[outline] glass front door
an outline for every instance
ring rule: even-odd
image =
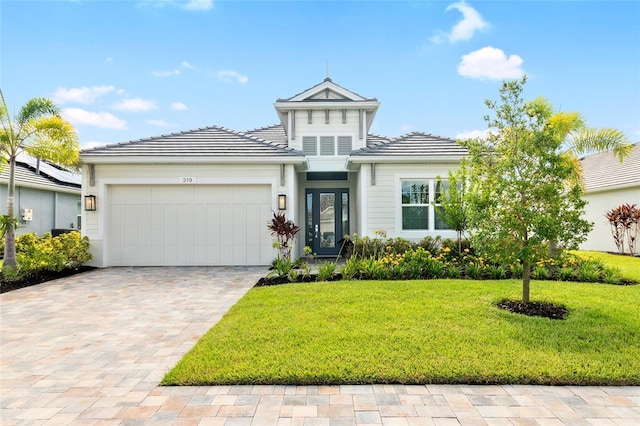
[[[349,234],[349,189],[306,189],[306,235],[305,242],[307,246],[311,247],[314,253],[320,256],[327,255],[336,256],[341,248],[343,236]]]

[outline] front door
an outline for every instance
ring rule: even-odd
[[[338,189],[306,189],[306,245],[312,248],[313,253],[320,256],[336,256],[340,251],[343,237],[349,233],[349,191],[347,187]]]

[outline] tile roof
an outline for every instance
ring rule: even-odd
[[[467,154],[467,150],[461,146],[457,144],[455,140],[422,132],[415,131],[395,138],[388,138],[377,135],[368,135],[367,147],[352,152],[351,156],[383,157],[406,156],[429,157],[441,157],[446,156],[461,157]]]
[[[257,129],[252,133],[239,132],[216,126],[208,127],[126,142],[87,149],[81,151],[81,157],[120,157],[127,156],[150,157],[260,157],[303,157],[303,152],[288,148],[280,142],[268,141],[255,135],[277,135],[279,130],[267,128]]]
[[[584,181],[586,192],[609,189],[613,189],[617,187],[636,186],[640,186],[640,142],[634,144],[630,155],[621,162],[610,152],[601,153],[588,156],[581,159]]]
[[[277,124],[274,125],[248,130],[244,132],[246,135],[269,141],[286,149],[288,143],[288,139],[284,127],[281,125]]]
[[[59,169],[42,161],[40,163],[40,173],[36,174],[36,159],[21,154],[16,162],[15,175],[16,186],[31,187],[56,191],[75,192],[80,193],[81,183],[81,175],[79,174]],[[0,182],[3,184],[8,184],[9,178],[9,168],[8,164],[0,174]]]

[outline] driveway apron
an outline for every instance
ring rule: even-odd
[[[0,295],[0,421],[1,425],[26,424],[200,424],[229,425],[354,425],[377,424],[400,425],[424,424],[463,425],[558,425],[603,424],[640,425],[640,388],[630,387],[469,386],[465,385],[425,386],[381,385],[347,386],[258,386],[158,387],[159,381],[211,326],[267,272],[264,267],[169,267],[165,268],[113,268],[101,269]]]

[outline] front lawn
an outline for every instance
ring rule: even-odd
[[[640,385],[640,286],[627,286],[541,281],[532,282],[532,298],[565,305],[571,311],[565,321],[513,314],[498,308],[493,304],[504,298],[518,299],[522,293],[520,280],[472,281],[443,279],[408,281],[353,281],[287,285],[253,288],[198,343],[163,380],[164,385],[267,384],[464,383],[578,384],[583,385]]]
[[[640,282],[640,257],[634,257],[626,255],[622,255],[593,251],[574,251],[573,253],[583,258],[587,259],[587,258],[600,260],[608,266],[619,268],[625,278]]]

